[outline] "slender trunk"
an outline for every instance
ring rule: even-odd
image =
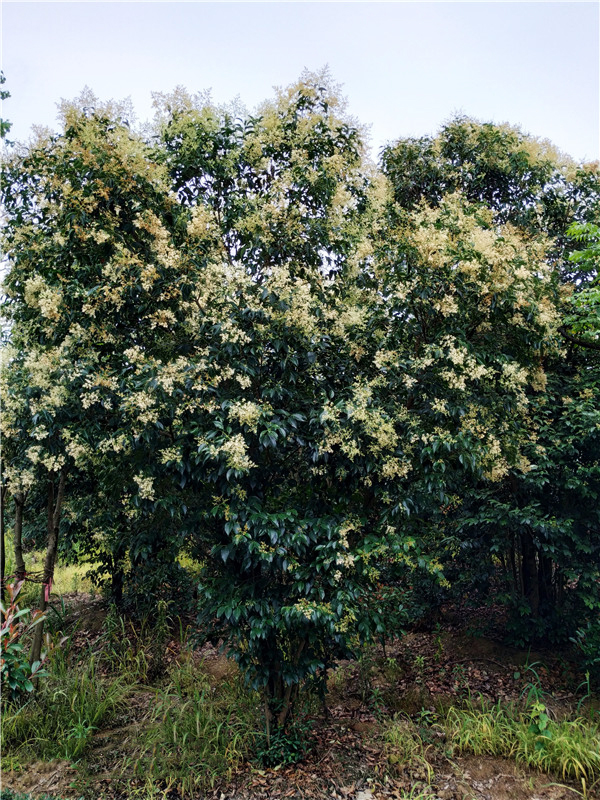
[[[14,500],[15,504],[14,543],[15,569],[15,575],[17,582],[24,580],[26,573],[26,567],[24,561],[22,539],[23,514],[25,501],[23,493],[19,492],[15,496]]]
[[[118,609],[122,609],[123,605],[124,570],[121,566],[113,567],[114,570],[112,575],[111,588],[111,599],[112,601]]]
[[[270,747],[270,736],[271,718],[272,716],[269,704],[269,700],[268,691],[265,690],[264,699],[264,707],[266,730],[266,735],[267,747]]]
[[[556,567],[555,584],[556,607],[559,612],[562,607],[564,601],[565,593],[565,582],[563,574]]]
[[[5,502],[7,487],[4,483],[0,489],[0,596],[3,604],[5,600],[5,583],[6,561],[5,538]]]
[[[111,567],[111,599],[118,608],[122,608],[123,602],[124,570],[123,561],[126,551],[125,545],[119,543],[111,557],[112,564]]]
[[[43,613],[47,607],[52,586],[58,542],[60,518],[65,489],[66,472],[63,468],[60,473],[58,487],[55,499],[54,485],[51,480],[48,490],[48,541],[45,559],[40,604],[40,609]],[[31,653],[30,661],[31,665],[40,660],[43,637],[44,622],[42,621],[36,626]]]
[[[539,555],[539,585],[540,603],[554,607],[556,602],[553,578],[553,562],[551,558],[541,553]]]
[[[516,551],[515,539],[513,535],[510,547],[509,554],[512,577],[512,581],[513,597],[518,597],[520,586],[519,576],[517,568]]]
[[[540,600],[547,603],[554,608],[556,605],[556,586],[554,565],[554,561],[549,556],[540,554]]]

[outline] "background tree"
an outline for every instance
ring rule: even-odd
[[[5,581],[6,559],[5,528],[5,509],[7,497],[7,486],[4,477],[3,461],[0,456],[0,594],[3,603],[5,598]],[[4,140],[11,127],[11,123],[4,118],[0,118],[0,139]],[[0,103],[9,98],[11,94],[6,90],[0,89]],[[6,80],[4,73],[0,70],[0,86],[4,84]],[[4,325],[1,333],[4,338]]]
[[[444,192],[460,189],[472,201],[487,209],[497,223],[510,223],[525,236],[546,237],[546,272],[555,295],[547,300],[546,312],[553,315],[563,339],[564,348],[539,350],[539,375],[527,392],[530,411],[516,423],[523,441],[532,441],[524,453],[530,466],[526,472],[510,470],[496,486],[483,484],[462,487],[461,496],[452,506],[457,515],[450,529],[448,543],[453,560],[459,553],[463,576],[472,589],[475,574],[488,577],[479,584],[489,597],[489,582],[496,574],[493,558],[500,558],[506,577],[506,591],[516,615],[514,634],[518,639],[546,635],[563,638],[571,633],[586,604],[598,602],[584,590],[586,570],[597,571],[597,519],[595,509],[595,425],[590,400],[597,395],[598,366],[591,350],[576,346],[575,326],[593,324],[594,308],[591,264],[578,251],[570,231],[592,232],[599,212],[599,172],[596,164],[578,166],[544,142],[527,137],[517,129],[460,118],[446,124],[436,138],[403,140],[383,152],[384,171],[390,176],[399,209],[412,209],[425,201],[438,208],[443,202]],[[568,593],[575,574],[581,575],[580,591]],[[461,581],[458,571],[448,564],[449,575]],[[482,571],[481,564],[487,555],[489,569]]]
[[[24,153],[15,151],[6,162],[3,196],[7,220],[4,248],[11,266],[5,281],[7,315],[11,326],[11,347],[4,366],[4,452],[9,488],[18,499],[24,482],[33,487],[39,480],[57,486],[57,498],[69,497],[70,487],[106,496],[113,508],[123,498],[114,495],[129,473],[131,491],[137,463],[145,461],[140,441],[130,429],[124,430],[121,404],[128,405],[116,390],[131,368],[124,351],[131,347],[161,349],[169,335],[163,320],[169,320],[181,275],[175,274],[170,258],[169,239],[156,214],[167,214],[175,208],[159,165],[153,165],[147,148],[118,117],[107,110],[83,111],[75,106],[64,107],[65,134],[42,138]],[[58,536],[48,536],[47,570],[43,577],[42,604],[47,602]],[[98,552],[98,530],[92,550]],[[66,471],[71,477],[65,487]]]
[[[574,222],[567,231],[568,235],[585,246],[570,253],[569,261],[577,266],[580,277],[576,290],[571,298],[572,314],[567,316],[561,332],[571,344],[578,344],[582,347],[594,350],[600,349],[598,338],[600,330],[600,288],[598,280],[598,271],[600,263],[600,225],[589,222],[584,223]],[[573,338],[574,333],[580,338]]]
[[[12,126],[11,122],[3,118],[0,118],[0,139],[5,139],[10,130]],[[2,103],[11,96],[9,91],[2,89],[0,91],[0,102]],[[3,71],[0,71],[0,86],[6,84],[6,79]]]

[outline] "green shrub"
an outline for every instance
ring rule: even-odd
[[[600,686],[600,620],[589,621],[585,626],[578,629],[576,635],[572,641],[575,643],[583,668],[589,672],[592,681],[596,686]]]
[[[269,733],[257,737],[256,754],[257,759],[262,766],[269,767],[294,764],[303,760],[310,750],[312,745],[310,734],[312,726],[308,719],[300,719],[287,722],[286,728],[277,728]]]
[[[18,702],[26,693],[31,693],[34,688],[33,679],[41,677],[47,674],[42,665],[43,659],[30,665],[26,646],[27,636],[31,633],[32,629],[44,619],[44,615],[38,612],[31,614],[28,608],[19,609],[17,599],[23,585],[22,581],[16,584],[10,584],[6,587],[9,598],[9,605],[0,604],[1,617],[0,632],[2,698],[4,702],[8,701],[14,703]]]

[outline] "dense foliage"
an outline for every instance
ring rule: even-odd
[[[391,634],[408,583],[448,591],[447,578],[460,563],[462,586],[486,565],[491,580],[502,563],[513,603],[530,619],[545,618],[539,634],[569,635],[559,624],[566,608],[577,614],[582,631],[597,618],[599,569],[597,360],[593,325],[594,254],[567,260],[575,245],[566,234],[573,221],[590,237],[598,214],[598,169],[577,166],[518,131],[457,118],[436,139],[402,141],[384,151],[382,171],[368,161],[359,131],[325,76],[307,76],[251,114],[237,114],[181,92],[158,98],[153,139],[133,132],[119,108],[87,98],[63,108],[63,131],[12,149],[6,161],[3,200],[7,224],[3,243],[9,267],[4,286],[11,334],[3,366],[3,479],[13,499],[16,565],[28,533],[47,541],[40,607],[47,603],[57,552],[100,563],[115,601],[154,602],[160,593],[181,604],[190,593],[177,558],[185,552],[199,564],[199,635],[223,640],[253,687],[264,691],[267,728],[285,725],[299,687],[309,679],[320,685],[329,665],[369,636]]]

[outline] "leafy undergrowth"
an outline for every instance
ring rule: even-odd
[[[541,653],[523,653],[445,626],[431,633],[413,633],[386,647],[366,647],[359,660],[340,664],[330,675],[326,709],[314,696],[306,695],[292,737],[266,749],[258,695],[245,689],[234,666],[209,645],[196,652],[189,647],[183,626],[160,631],[128,622],[88,597],[82,605],[85,625],[72,628],[73,608],[65,607],[53,633],[57,641],[69,636],[48,658],[48,676],[33,699],[4,708],[2,732],[3,800],[21,800],[23,794],[36,797],[132,800],[203,798],[260,800],[267,797],[327,798],[331,800],[492,798],[496,800],[553,800],[600,797],[600,713],[587,683],[580,686],[567,661]]]

